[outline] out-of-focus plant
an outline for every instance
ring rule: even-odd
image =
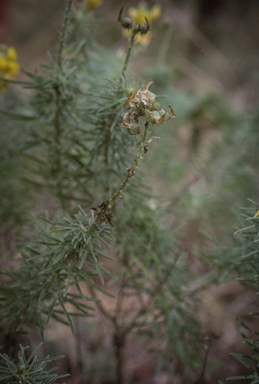
[[[84,10],[87,13],[93,11],[94,9],[102,5],[103,0],[85,0],[84,3],[85,3]]]
[[[7,47],[1,44],[0,49],[0,91],[5,92],[7,91],[8,85],[9,84],[7,80],[13,80],[17,74],[19,70],[20,67],[17,61],[17,54],[15,48],[11,47],[12,46]]]
[[[239,249],[239,255],[235,262],[239,268],[239,276],[237,280],[248,285],[250,287],[258,294],[259,274],[259,246],[258,242],[259,234],[259,219],[258,211],[259,205],[251,201],[255,206],[255,208],[246,209],[247,213],[245,216],[246,218],[247,226],[237,231],[235,235],[241,235],[241,243]],[[245,367],[247,371],[247,375],[243,375],[228,377],[227,380],[246,380],[254,384],[259,382],[258,357],[259,359],[259,332],[239,319],[236,319],[243,341],[249,348],[251,352],[241,353],[232,353],[230,354]],[[247,315],[253,319],[259,315],[259,312],[255,310]],[[250,214],[253,213],[255,212],[254,216]],[[219,383],[223,383],[221,380]]]
[[[155,4],[150,10],[145,2],[141,2],[136,8],[130,7],[128,10],[129,17],[133,26],[140,25],[144,25],[147,19],[150,26],[149,29],[151,29],[152,23],[158,19],[161,15],[161,7],[159,4]],[[147,35],[143,26],[143,31],[135,37],[135,43],[138,43],[144,47],[148,46],[150,42],[152,37],[152,33],[150,31]],[[123,36],[130,38],[131,34],[128,28],[123,29]]]
[[[62,358],[64,356],[51,357],[47,356],[39,361],[36,354],[43,343],[40,343],[30,355],[27,359],[25,352],[29,347],[24,347],[20,344],[20,349],[18,353],[17,358],[15,361],[9,359],[9,357],[5,354],[0,354],[0,382],[6,384],[21,383],[25,382],[29,384],[52,384],[58,379],[69,376],[68,374],[62,375],[58,375],[52,372],[57,368],[52,368],[47,371],[43,369],[45,369],[46,364],[58,359]]]
[[[53,219],[54,213],[45,218],[46,226],[39,229],[34,240],[30,240],[22,250],[15,266],[1,271],[0,307],[1,335],[16,334],[36,325],[44,338],[44,329],[52,319],[69,326],[73,332],[73,316],[91,317],[94,306],[108,323],[111,330],[116,367],[116,382],[122,384],[125,379],[126,344],[130,335],[146,340],[149,350],[159,354],[157,370],[165,370],[170,381],[180,374],[183,382],[194,378],[201,369],[202,360],[198,351],[202,353],[205,333],[196,314],[197,293],[209,284],[210,280],[205,277],[199,282],[187,264],[185,255],[164,225],[159,203],[154,205],[151,194],[146,187],[143,175],[137,172],[142,159],[150,154],[161,134],[163,124],[176,116],[172,106],[162,109],[152,88],[151,79],[142,84],[129,81],[127,75],[128,66],[134,45],[138,37],[148,36],[151,28],[151,22],[160,12],[158,7],[135,23],[120,11],[118,19],[123,29],[129,31],[130,39],[128,49],[119,74],[112,78],[106,79],[100,68],[100,60],[95,57],[104,53],[90,38],[84,37],[83,28],[88,16],[81,10],[73,13],[72,22],[70,15],[73,0],[69,0],[64,19],[58,51],[49,50],[50,63],[42,66],[42,73],[25,72],[30,79],[22,85],[34,91],[25,116],[15,111],[7,113],[9,117],[25,121],[27,134],[23,144],[16,153],[26,158],[26,168],[22,179],[40,196],[55,197],[55,203],[50,207],[54,212],[57,207],[66,210],[59,220]],[[110,273],[104,265],[108,258],[116,258],[117,271]],[[100,302],[99,291],[113,298],[114,308],[107,308],[104,300]],[[109,293],[109,285],[101,286],[108,281],[117,297]],[[78,210],[78,202],[85,207]],[[129,308],[129,299],[134,304]],[[112,252],[107,248],[113,244]]]

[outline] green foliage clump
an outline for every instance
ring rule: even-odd
[[[123,383],[127,341],[131,337],[145,342],[148,350],[158,355],[156,373],[164,369],[172,381],[179,375],[186,381],[193,380],[201,370],[206,332],[198,316],[198,293],[212,282],[221,282],[239,269],[234,262],[238,259],[241,243],[231,250],[233,258],[226,258],[227,250],[219,259],[207,254],[203,261],[212,268],[200,279],[188,264],[189,260],[181,240],[182,233],[173,233],[170,215],[175,208],[174,201],[167,210],[147,187],[144,174],[138,171],[142,160],[147,157],[156,163],[157,154],[164,158],[163,176],[176,180],[176,168],[182,176],[187,170],[178,161],[179,132],[168,132],[160,126],[176,116],[170,104],[165,111],[157,101],[157,96],[148,87],[156,87],[149,79],[147,83],[128,79],[127,71],[137,35],[149,33],[150,25],[148,21],[134,27],[128,21],[126,28],[131,30],[131,37],[123,62],[95,43],[91,33],[97,24],[80,9],[74,11],[70,0],[65,13],[59,45],[56,50],[49,50],[50,62],[41,66],[41,73],[25,72],[30,80],[21,83],[33,94],[27,107],[18,106],[12,111],[0,111],[5,118],[6,125],[15,120],[23,127],[24,137],[14,152],[17,163],[22,159],[24,166],[23,174],[17,177],[34,197],[34,204],[41,204],[35,215],[50,210],[44,216],[45,224],[28,233],[22,247],[18,247],[14,259],[6,262],[0,273],[2,284],[0,288],[0,313],[1,337],[27,332],[32,325],[39,329],[42,339],[51,319],[69,327],[74,332],[73,317],[83,317],[85,322],[97,312],[94,322],[101,328],[104,318],[111,334],[113,354],[116,361],[116,374],[118,383]],[[180,121],[188,123],[191,127],[189,156],[198,156],[202,137],[207,128],[219,130],[236,122],[226,111],[219,99],[212,96],[195,98],[191,95],[176,92],[172,95],[172,88],[168,86],[170,72],[166,64],[156,75],[158,88],[167,90],[167,104],[171,103],[171,96],[179,106]],[[22,371],[3,354],[2,356],[11,373],[24,375],[32,371],[37,372],[44,366],[35,360],[35,366],[29,365],[36,350],[27,361],[21,346]],[[189,214],[195,198],[188,196],[181,207]],[[243,157],[238,154],[233,165],[226,160],[224,167],[230,173]],[[50,383],[58,377],[42,376],[32,382]],[[205,197],[209,183],[206,178],[206,186],[199,197],[199,201],[211,203]],[[166,142],[164,150],[159,149],[157,129]],[[214,191],[220,205],[220,190],[222,185],[219,181]],[[191,183],[187,183],[178,201],[188,193]],[[186,214],[175,219],[181,229],[181,220],[186,220]],[[235,152],[239,142],[236,138],[230,151]],[[4,156],[1,162],[3,169],[10,158]],[[106,296],[111,298],[114,305],[106,306]],[[168,157],[174,150],[176,154],[169,165]],[[218,145],[213,143],[212,152],[217,154]],[[18,198],[15,194],[9,196],[12,202]],[[124,28],[121,16],[121,11],[118,18]],[[232,178],[226,189],[231,189]],[[250,263],[246,271],[255,266]],[[13,380],[10,375],[3,380]],[[230,140],[230,132],[224,134]],[[154,170],[162,166],[154,164]],[[40,200],[45,197],[46,206]],[[23,380],[29,382],[27,375]]]
[[[24,347],[20,344],[20,349],[17,356],[17,363],[10,359],[6,354],[0,354],[0,382],[4,384],[9,384],[22,383],[24,382],[28,384],[50,384],[55,383],[57,379],[69,376],[68,374],[62,375],[57,375],[52,372],[57,368],[52,368],[47,371],[43,369],[45,369],[46,364],[61,358],[65,356],[52,357],[52,359],[48,356],[38,361],[36,353],[43,343],[40,343],[30,355],[27,359],[25,353],[25,351],[30,347]]]
[[[239,255],[235,261],[238,267],[238,276],[237,280],[247,285],[254,290],[258,295],[259,273],[258,275],[259,269],[259,217],[258,213],[259,205],[251,201],[255,206],[257,208],[244,209],[249,213],[245,215],[248,226],[237,231],[236,235],[241,233],[241,237],[239,249]],[[253,329],[243,321],[237,318],[236,319],[239,330],[244,342],[249,348],[250,352],[245,353],[231,353],[231,355],[243,365],[249,372],[247,375],[231,376],[226,380],[249,380],[249,382],[254,384],[259,382],[258,360],[259,356],[259,337],[258,339],[259,332]],[[250,312],[248,316],[253,318],[259,315],[259,312]],[[251,212],[255,214],[251,218]]]
[[[56,223],[45,229],[39,229],[37,240],[21,252],[20,268],[15,271],[6,270],[0,273],[5,277],[4,283],[0,290],[0,302],[1,322],[4,326],[4,334],[8,328],[8,333],[19,332],[24,325],[38,325],[42,336],[44,329],[52,318],[71,327],[73,332],[73,326],[70,316],[90,316],[89,311],[95,309],[79,300],[92,300],[84,296],[79,283],[84,282],[93,286],[98,289],[103,290],[95,284],[91,276],[97,274],[103,283],[103,275],[106,271],[99,265],[98,256],[109,256],[102,250],[111,238],[106,223],[94,227],[94,215],[87,215],[82,209],[73,219],[67,212],[63,222]],[[76,310],[75,314],[66,310],[67,303],[71,305]],[[75,284],[78,293],[68,292],[69,288]],[[66,321],[59,315],[65,313]]]

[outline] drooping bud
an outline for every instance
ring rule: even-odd
[[[151,26],[149,22],[148,21],[148,20],[145,16],[146,22],[147,23],[143,23],[139,24],[139,31],[141,34],[142,35],[146,34],[150,29],[151,31]]]
[[[121,24],[123,28],[127,29],[131,29],[133,26],[132,20],[128,17],[126,17],[122,18],[123,7],[122,7],[119,13],[118,20]]]

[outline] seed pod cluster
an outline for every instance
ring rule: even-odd
[[[145,17],[146,22],[144,23],[137,24],[134,28],[133,27],[133,23],[131,19],[128,17],[122,17],[123,7],[122,7],[120,11],[118,16],[118,20],[121,24],[122,27],[126,29],[132,29],[133,28],[133,33],[136,35],[138,33],[140,33],[142,35],[146,34],[150,29],[151,31],[151,26],[147,18]]]
[[[141,129],[139,125],[139,117],[143,117],[152,124],[160,125],[168,120],[175,117],[175,113],[172,107],[169,105],[170,112],[162,110],[164,109],[158,110],[160,104],[155,101],[156,95],[150,91],[149,92],[149,87],[151,79],[150,78],[145,86],[143,92],[139,86],[135,91],[130,93],[126,103],[126,108],[130,110],[124,115],[123,120],[120,126],[128,130],[131,135],[141,134]]]

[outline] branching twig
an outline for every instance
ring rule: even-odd
[[[209,338],[209,341],[208,346],[206,351],[203,365],[202,370],[200,377],[196,380],[194,384],[201,384],[203,379],[207,363],[208,357],[213,341],[218,338],[214,333],[212,333]]]
[[[131,167],[127,169],[127,175],[125,179],[121,181],[120,185],[110,198],[107,205],[104,208],[96,217],[93,223],[89,228],[87,232],[89,234],[93,232],[94,232],[97,227],[98,224],[102,222],[106,214],[112,207],[121,195],[123,191],[124,191],[131,181],[132,178],[135,174],[139,163],[142,158],[142,154],[144,153],[144,147],[148,132],[150,122],[148,120],[145,125],[145,129],[142,138],[137,154]]]

